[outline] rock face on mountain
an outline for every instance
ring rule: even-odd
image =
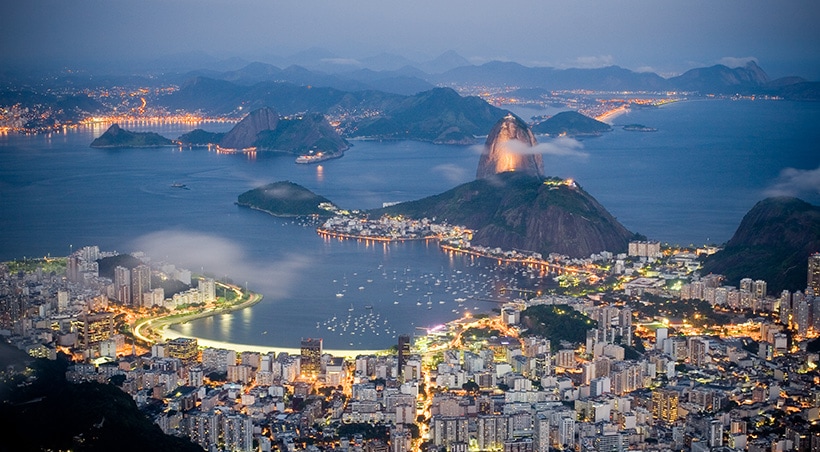
[[[496,123],[488,135],[483,153],[480,158],[476,175],[477,179],[487,178],[500,173],[512,171],[534,176],[543,176],[543,163],[541,155],[528,152],[531,148],[537,144],[535,137],[525,122],[512,114],[508,114]]]
[[[761,200],[745,215],[733,237],[727,242],[724,249],[706,259],[701,274],[714,273],[726,275],[728,283],[737,285],[742,278],[761,279],[767,281],[767,289],[770,294],[778,294],[785,289],[794,291],[806,289],[808,260],[809,255],[820,250],[820,208],[799,199],[790,197],[778,197]]]
[[[349,145],[335,130],[321,113],[307,113],[297,118],[281,119],[275,129],[260,131],[254,144],[260,149],[268,149],[301,154],[310,152],[339,153],[348,149]]]
[[[244,118],[223,137],[219,144],[221,147],[229,149],[244,149],[254,146],[260,132],[268,130],[275,130],[279,122],[279,116],[272,108],[264,107],[253,111]]]
[[[615,252],[625,251],[633,234],[626,229],[591,196],[573,182],[556,179],[548,179],[519,172],[505,172],[461,185],[444,193],[415,201],[403,203],[373,212],[379,213],[401,214],[416,218],[426,217],[466,226],[474,230],[473,244],[539,252],[543,254],[557,253],[574,257],[585,257],[604,250]]]

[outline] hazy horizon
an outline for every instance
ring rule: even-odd
[[[7,4],[0,18],[0,60],[9,65],[133,64],[159,59],[199,62],[227,60],[232,58],[276,64],[302,52],[324,49],[326,61],[340,68],[368,67],[362,60],[382,54],[400,55],[411,61],[424,63],[451,49],[475,65],[494,60],[517,62],[528,66],[573,67],[589,68],[616,65],[636,71],[652,71],[668,77],[692,68],[722,64],[733,67],[754,59],[772,78],[794,75],[820,81],[820,34],[815,25],[820,16],[820,4],[806,0],[783,2],[769,0],[745,2],[715,1],[658,2],[651,0],[632,0],[619,2],[567,1],[534,1],[490,2],[485,0],[437,2],[426,0],[402,3],[373,0],[279,2],[255,0],[232,2],[220,0],[189,0],[128,2],[91,0],[74,1],[47,0]]]

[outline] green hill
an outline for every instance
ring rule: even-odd
[[[201,146],[212,144],[218,144],[224,137],[225,133],[221,133],[209,132],[202,129],[196,129],[180,136],[177,140],[184,145]]]
[[[238,196],[238,205],[264,211],[272,215],[286,217],[315,215],[322,216],[330,216],[331,212],[318,207],[323,203],[331,204],[328,199],[318,195],[299,185],[288,181],[280,181],[250,190]]]
[[[593,198],[576,184],[556,179],[549,179],[512,172],[507,172],[461,185],[441,194],[373,211],[374,216],[384,213],[401,214],[416,218],[426,217],[466,226],[474,230],[473,244],[538,252],[543,254],[558,253],[575,257],[585,257],[604,250],[615,252],[625,251],[632,235]]]
[[[788,197],[766,198],[756,204],[744,217],[735,233],[722,250],[705,259],[701,274],[713,273],[726,275],[729,284],[738,285],[741,278],[761,279],[767,281],[767,289],[770,294],[779,294],[784,288],[792,291],[805,289],[807,282],[808,255],[820,251],[820,207],[812,205],[796,198]]]
[[[566,111],[557,114],[540,123],[532,126],[531,130],[536,134],[545,134],[553,136],[564,135],[574,136],[593,135],[599,135],[602,133],[611,131],[611,127],[607,124],[586,116],[574,111]]]
[[[65,372],[69,363],[61,354],[56,362],[38,358],[30,365],[31,375],[18,376],[8,375],[0,385],[13,387],[14,391],[2,391],[5,397],[0,404],[0,420],[4,431],[0,450],[29,451],[59,450],[90,451],[202,451],[201,447],[185,439],[167,435],[138,409],[133,398],[112,384],[91,383],[71,384],[66,381]]]
[[[553,345],[557,346],[560,341],[567,341],[575,344],[584,343],[586,339],[586,332],[597,327],[598,323],[567,305],[534,305],[521,312],[521,323],[526,329],[524,336],[540,336],[549,339]]]

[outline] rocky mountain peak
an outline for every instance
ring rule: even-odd
[[[268,130],[275,130],[279,122],[279,116],[277,112],[271,108],[264,107],[251,112],[246,116],[223,137],[219,144],[221,147],[231,149],[245,149],[253,146],[260,132]]]
[[[477,179],[486,178],[500,173],[512,171],[530,175],[539,176],[543,175],[543,163],[541,155],[529,152],[531,148],[537,144],[535,137],[526,123],[516,116],[510,113],[496,123],[488,135],[483,153],[480,158],[476,175]]]

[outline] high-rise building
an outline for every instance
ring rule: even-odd
[[[787,290],[783,290],[779,299],[779,323],[786,325],[789,325],[790,318],[792,314],[791,297],[791,293]]]
[[[743,291],[747,292],[751,292],[753,291],[753,287],[754,281],[750,278],[744,278],[740,280],[740,290]]]
[[[222,437],[224,441],[225,450],[248,452],[254,451],[253,444],[253,424],[251,418],[242,414],[232,413],[222,417]]]
[[[799,297],[798,301],[795,303],[793,299],[793,322],[795,325],[797,330],[797,334],[804,337],[808,333],[808,329],[810,325],[810,312],[811,312],[808,301],[804,297]]]
[[[811,288],[815,296],[820,296],[820,252],[813,254],[809,256],[808,265],[807,288]]]
[[[652,392],[652,413],[654,418],[663,421],[671,423],[678,419],[678,410],[679,394],[677,391],[665,389],[658,389]]]
[[[550,448],[550,418],[544,413],[537,413],[534,419],[533,426],[533,449],[538,452],[548,452]]]
[[[203,278],[198,281],[198,289],[200,293],[202,301],[206,303],[216,301],[215,280],[211,278]]]
[[[468,431],[468,419],[465,417],[439,416],[434,416],[431,422],[432,431],[431,436],[432,442],[437,446],[448,446],[454,443],[469,442]]]
[[[136,307],[142,306],[143,294],[151,291],[151,273],[150,269],[147,265],[141,264],[131,270],[131,296],[130,305]]]
[[[128,268],[121,266],[117,266],[114,270],[114,295],[118,302],[125,304],[130,304],[131,300],[131,273]]]
[[[87,314],[81,317],[82,327],[81,331],[82,335],[82,342],[86,347],[92,344],[95,344],[108,339],[114,334],[114,314],[110,312],[104,312],[95,314]]]
[[[404,334],[398,336],[398,374],[403,376],[404,368],[410,356],[410,352],[411,342],[409,335]]]
[[[766,281],[762,280],[755,280],[753,283],[752,290],[756,299],[762,299],[766,297],[767,293],[767,285]]]
[[[476,420],[477,428],[477,442],[480,450],[499,449],[507,439],[513,439],[513,429],[511,425],[510,415],[479,415]]]
[[[320,338],[303,338],[301,341],[301,358],[300,362],[301,374],[308,377],[315,377],[319,375],[321,371],[322,339]]]
[[[561,417],[557,425],[557,442],[562,449],[574,449],[575,439],[576,421],[571,415],[567,414]]]
[[[196,339],[180,337],[168,341],[166,347],[166,353],[168,357],[180,359],[185,362],[191,362],[198,358],[198,343]]]

